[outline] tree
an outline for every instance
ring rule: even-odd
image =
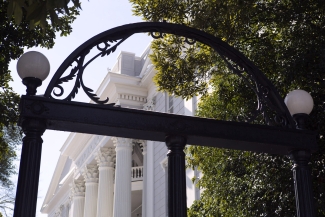
[[[62,0],[45,0],[41,1],[33,0],[26,1],[22,0],[8,0],[7,12],[7,16],[10,17],[13,15],[15,19],[15,22],[18,26],[22,21],[24,19],[29,22],[31,28],[34,28],[35,26],[39,26],[43,28],[47,27],[49,19],[50,18],[52,26],[61,25],[61,21],[59,17],[62,16],[70,15],[71,8],[69,8],[70,1]],[[73,5],[77,10],[81,9],[81,5],[79,0],[72,0]]]
[[[47,25],[43,28],[39,27],[32,28],[26,18],[27,14],[25,11],[22,15],[21,21],[18,26],[13,20],[18,18],[12,16],[8,17],[7,14],[7,10],[9,2],[4,0],[0,0],[0,34],[1,38],[0,47],[0,126],[0,188],[9,189],[12,185],[12,183],[9,176],[15,173],[13,162],[16,156],[16,146],[20,143],[21,131],[17,126],[18,116],[18,109],[19,97],[8,84],[11,79],[9,68],[9,64],[12,59],[16,59],[23,54],[24,48],[28,48],[36,46],[41,46],[47,48],[53,47],[56,32],[60,32],[62,36],[68,35],[72,30],[70,25],[75,19],[78,14],[78,10],[74,7],[69,8],[70,15],[63,15],[58,12],[60,22],[54,26]],[[5,195],[1,191],[0,196],[0,204],[4,203],[1,198]]]
[[[1,209],[0,217],[7,217],[12,216],[13,208],[14,202],[15,204],[15,199],[13,186],[8,187],[10,188],[4,187],[0,187],[0,211]]]
[[[205,0],[171,0],[167,1],[153,0],[130,0],[134,5],[134,13],[146,20],[180,23],[205,31],[222,39],[243,53],[258,66],[275,85],[282,97],[291,90],[300,88],[310,92],[313,97],[315,106],[310,116],[309,129],[319,131],[319,150],[313,154],[311,162],[314,194],[318,216],[325,216],[325,162],[324,115],[325,105],[325,82],[324,78],[325,68],[325,6],[321,0],[302,1],[270,0],[265,1],[243,0]],[[197,184],[204,189],[200,201],[195,202],[189,211],[189,216],[296,216],[295,207],[291,163],[288,157],[205,147],[191,146],[187,148],[188,163],[190,167],[198,167],[204,175]],[[157,70],[155,81],[160,89],[187,98],[197,94],[202,95],[197,115],[222,120],[236,121],[247,120],[257,106],[256,97],[243,77],[236,75],[228,68],[223,59],[210,48],[199,43],[188,45],[178,37],[167,35],[161,40],[154,41],[152,47],[154,52],[151,57]],[[264,124],[263,117],[257,116],[253,124]]]

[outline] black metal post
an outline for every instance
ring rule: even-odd
[[[308,165],[309,161],[310,163],[311,154],[310,150],[297,149],[291,151],[289,155],[292,160],[294,164],[293,167],[293,173],[295,193],[297,217],[315,217],[316,215],[314,204],[313,191],[312,186],[311,171]],[[296,123],[296,128],[302,130],[306,130],[306,123],[308,119],[308,114],[296,114],[292,116]]]
[[[304,150],[295,150],[290,153],[290,158],[294,161],[293,172],[295,192],[296,203],[297,217],[316,217],[315,211],[313,193],[312,188],[311,171],[308,165],[311,155],[310,151]]]
[[[35,118],[22,118],[18,121],[25,135],[23,139],[23,143],[22,147],[18,179],[15,203],[14,212],[13,217],[35,217],[36,212],[39,178],[41,158],[42,145],[43,141],[41,137],[46,129],[46,121],[41,119]],[[26,94],[31,96],[36,94],[37,90],[36,89],[43,83],[40,79],[32,77],[28,77],[23,79],[23,84],[27,87]]]
[[[27,77],[23,79],[22,83],[27,87],[26,91],[26,95],[35,95],[37,91],[37,87],[41,86],[42,82],[43,81],[39,79],[34,77]]]
[[[36,119],[26,119],[22,121],[22,127],[25,134],[23,141],[20,164],[16,196],[14,212],[14,217],[35,217],[36,211],[38,189],[41,158],[41,154],[42,146],[43,141],[41,137],[45,130],[46,126],[45,121]]]
[[[182,136],[175,136],[171,135],[166,137],[166,144],[169,151],[167,155],[168,157],[168,217],[186,217],[187,215],[186,187],[185,170],[185,157],[184,148],[186,144],[186,138]]]

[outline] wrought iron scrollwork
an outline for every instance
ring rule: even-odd
[[[263,84],[260,81],[260,71],[253,71],[248,67],[246,67],[240,63],[240,61],[235,62],[222,55],[221,54],[221,58],[226,62],[227,66],[232,72],[240,77],[245,83],[255,94],[257,98],[257,105],[255,109],[249,113],[249,116],[245,118],[239,115],[237,118],[240,122],[246,122],[251,123],[256,120],[259,115],[263,115],[264,121],[267,125],[279,125],[286,126],[288,125],[288,121],[286,117],[283,113],[274,103],[270,97],[270,93],[276,91],[274,87]],[[270,113],[274,115],[274,119],[270,117]]]
[[[120,44],[128,38],[128,36],[119,40],[113,39],[107,39],[103,41],[99,41],[99,43],[96,43],[92,46],[88,48],[83,50],[76,58],[72,58],[71,62],[69,66],[72,66],[74,62],[76,65],[71,69],[69,74],[56,80],[56,81],[53,85],[53,95],[57,97],[61,97],[64,93],[64,89],[62,85],[63,84],[72,80],[75,79],[75,83],[71,91],[63,100],[70,101],[75,98],[76,94],[77,94],[79,89],[82,88],[89,98],[96,103],[101,104],[105,104],[110,100],[107,98],[102,100],[95,94],[93,90],[85,85],[83,79],[83,75],[85,70],[87,66],[91,63],[97,58],[106,56],[114,52]],[[95,47],[98,51],[98,53],[85,62],[85,57],[90,54],[90,50]],[[59,92],[56,91],[58,88]],[[113,42],[115,44],[112,46]],[[68,68],[66,66],[65,70]],[[51,99],[53,97],[50,95]]]
[[[223,59],[226,63],[229,69],[244,80],[249,88],[256,94],[257,100],[256,109],[247,116],[245,121],[251,122],[255,120],[258,115],[262,115],[266,123],[270,125],[276,124],[292,128],[295,126],[294,121],[282,99],[275,87],[257,67],[240,52],[220,39],[214,36],[196,29],[182,25],[163,22],[144,22],[125,25],[104,32],[94,37],[87,41],[74,51],[61,65],[53,77],[44,95],[46,97],[53,98],[52,94],[57,97],[63,95],[64,90],[62,84],[70,81],[76,78],[74,86],[72,90],[64,100],[71,101],[76,95],[80,87],[83,89],[90,99],[99,104],[104,104],[108,102],[108,99],[102,100],[89,88],[85,85],[82,78],[85,68],[98,57],[102,57],[113,53],[120,44],[133,34],[138,33],[150,33],[152,37],[156,39],[164,37],[166,33],[184,37],[184,42],[191,44],[198,42],[205,44],[213,48]],[[85,62],[85,58],[94,47],[98,50],[97,54]],[[75,63],[75,65],[67,76],[61,77],[66,70]],[[55,87],[59,92],[54,91]],[[240,117],[237,119],[244,121]],[[269,115],[270,113],[274,118]]]
[[[186,37],[184,41],[186,43],[190,45],[194,45],[196,42],[196,40],[194,39],[188,38]]]
[[[155,31],[156,32],[150,32],[151,37],[155,39],[158,39],[163,38],[163,33]]]

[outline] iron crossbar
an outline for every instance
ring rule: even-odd
[[[243,123],[216,120],[204,118],[186,116],[133,109],[117,107],[110,105],[102,105],[58,100],[35,96],[22,96],[20,105],[21,111],[21,121],[25,118],[36,118],[46,120],[46,128],[54,130],[75,132],[131,138],[165,142],[166,135],[181,135],[187,137],[187,144],[191,144],[214,147],[285,155],[291,150],[296,149],[309,149],[313,151],[317,150],[316,133],[312,131],[292,129]]]

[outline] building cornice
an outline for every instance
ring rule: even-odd
[[[96,92],[97,95],[105,97],[110,97],[111,93],[110,95],[106,95],[111,91],[108,90],[114,89],[114,85],[117,84],[122,84],[126,85],[137,86],[139,83],[141,79],[138,77],[131,76],[123,74],[119,74],[114,72],[108,72],[97,91]]]
[[[86,145],[92,137],[92,135],[88,134],[75,133],[71,133],[68,138],[64,145],[61,149],[61,155],[67,156],[74,161],[76,160],[76,159],[82,151]]]
[[[92,162],[95,158],[100,148],[107,144],[110,139],[111,141],[111,137],[107,136],[96,135],[92,135],[92,139],[88,142],[85,148],[79,155],[75,162],[77,169],[75,176],[75,178],[82,172],[82,168],[83,168],[88,164]]]

